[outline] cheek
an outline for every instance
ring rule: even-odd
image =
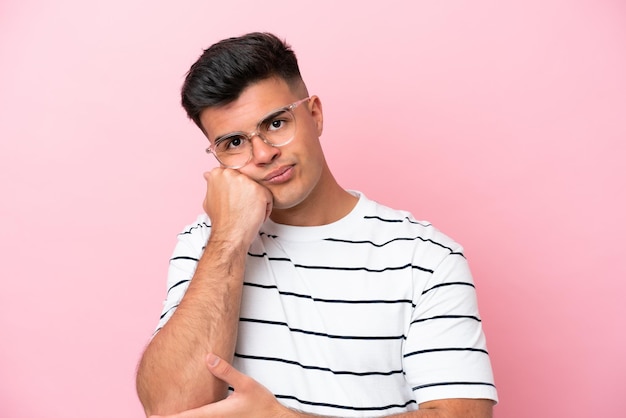
[[[319,141],[312,141],[303,151],[299,158],[303,166],[303,174],[306,183],[310,183],[311,187],[319,181],[325,165],[325,161],[323,153],[319,143]]]
[[[293,153],[300,162],[313,170],[317,166],[321,166],[324,162],[324,157],[320,142],[317,138],[310,137],[308,138],[304,138],[298,143],[298,147],[292,151]]]

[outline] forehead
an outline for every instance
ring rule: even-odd
[[[288,105],[298,99],[285,81],[279,78],[270,78],[253,84],[247,87],[236,100],[223,106],[207,108],[200,114],[200,120],[209,140],[213,141],[214,139],[232,132],[239,131],[249,132],[255,129],[259,120],[275,109]]]

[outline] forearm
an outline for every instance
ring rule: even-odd
[[[384,418],[453,418],[452,416],[446,415],[440,411],[430,410],[420,410],[416,411],[408,412],[386,416]],[[343,418],[338,416],[334,417],[310,414],[299,411],[293,410],[279,418]]]
[[[236,341],[246,249],[233,247],[230,243],[209,240],[185,295],[171,318],[155,336],[145,351],[137,372],[137,392],[147,414],[167,414],[193,408],[222,399],[226,396],[228,386],[208,372],[204,363],[207,353],[212,352],[225,359],[232,360]]]
[[[452,415],[445,411],[439,410],[434,410],[420,410],[385,416],[385,418],[492,418],[492,414],[484,415]],[[334,417],[315,415],[308,414],[297,411],[291,411],[291,413],[282,416],[279,418],[342,418],[340,417]]]
[[[420,404],[420,410],[384,416],[387,418],[493,418],[493,409],[494,401],[487,399],[443,399],[441,400],[431,401]],[[332,418],[330,417],[315,415],[293,410],[289,410],[290,412],[281,418]],[[339,417],[331,417],[334,418],[341,418]]]

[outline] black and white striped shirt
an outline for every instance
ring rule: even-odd
[[[268,220],[248,252],[238,336],[234,365],[264,385],[286,406],[311,413],[348,417],[375,417],[417,409],[419,402],[446,398],[480,398],[498,400],[476,300],[475,287],[461,247],[428,223],[416,221],[409,213],[384,207],[360,194],[359,202],[348,216],[332,224],[315,227],[300,227],[280,225]],[[182,232],[170,263],[167,296],[158,329],[169,319],[185,292],[210,233],[210,220],[204,214]]]

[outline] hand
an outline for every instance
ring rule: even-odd
[[[208,354],[206,361],[207,367],[214,376],[230,385],[235,392],[223,400],[194,409],[165,417],[153,415],[149,418],[279,418],[296,417],[295,413],[279,403],[271,392],[252,378],[238,371],[227,362],[212,354]]]
[[[203,206],[212,223],[212,234],[216,239],[237,241],[241,240],[246,244],[250,244],[258,232],[262,224],[269,216],[272,210],[273,202],[273,196],[268,189],[236,170],[218,167],[204,174],[207,184],[207,191]]]

